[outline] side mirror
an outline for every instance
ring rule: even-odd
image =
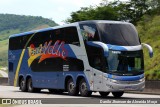
[[[147,44],[143,43],[142,42],[142,46],[146,47],[149,51],[149,55],[151,59],[153,56],[153,50],[151,46]]]
[[[107,58],[108,54],[108,46],[105,44],[101,42],[95,41],[87,41],[86,43],[91,46],[102,48],[104,51],[104,56],[106,56]]]

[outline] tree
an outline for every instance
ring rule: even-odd
[[[122,2],[117,1],[108,3],[104,2],[106,1],[104,0],[103,1],[99,6],[93,6],[82,8],[78,11],[74,12],[71,13],[71,18],[69,18],[65,21],[68,22],[73,22],[85,20],[117,20],[121,19],[120,16],[119,8],[118,5]]]
[[[154,14],[160,15],[160,0],[148,0],[148,2],[147,2],[149,6],[151,16],[152,15],[156,15]]]
[[[122,2],[118,0],[113,2],[108,2],[107,0],[103,0],[98,6],[93,6],[82,8],[78,11],[74,12],[71,13],[71,18],[67,19],[66,22],[73,22],[85,20],[112,20],[125,21],[130,22],[134,24],[135,24],[139,21],[140,21],[143,15],[153,13],[153,9],[155,13],[160,13],[160,0],[131,0],[127,2]],[[154,4],[156,5],[153,5]]]
[[[134,24],[136,24],[136,22],[138,22],[141,18],[142,16],[148,12],[148,8],[149,6],[147,4],[147,0],[131,0],[127,3],[126,7],[128,8],[129,13],[127,14],[130,20],[129,21]]]

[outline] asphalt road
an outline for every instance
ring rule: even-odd
[[[114,96],[113,98],[112,94],[109,94],[109,96],[105,98],[101,98],[99,94],[97,93],[93,93],[92,96],[87,98],[79,96],[70,96],[66,93],[60,94],[53,94],[48,92],[48,90],[42,90],[41,93],[35,93],[21,92],[18,87],[6,86],[0,86],[0,98],[56,98],[54,99],[63,98],[67,99],[69,98],[73,98],[70,100],[74,100],[77,101],[76,98],[81,98],[83,102],[84,101],[86,100],[92,102],[94,103],[95,99],[99,101],[102,100],[100,101],[114,100]],[[107,107],[105,106],[112,107],[129,107],[127,106],[133,107],[137,106],[138,107],[149,107],[153,106],[156,107],[160,107],[160,104],[67,104],[63,104],[63,100],[61,104],[46,104],[38,105],[38,107],[45,107],[43,106],[50,107],[82,107]],[[130,100],[134,100],[132,99],[136,98],[141,100],[141,98],[156,98],[160,99],[160,95],[155,95],[137,94],[125,93],[121,99],[124,100],[128,99]],[[35,107],[35,105],[11,105],[14,106],[19,107],[23,107],[34,106]],[[67,100],[62,99],[65,101]]]

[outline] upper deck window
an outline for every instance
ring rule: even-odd
[[[73,26],[69,27],[61,28],[57,29],[49,30],[41,32],[36,33],[31,39],[32,40],[28,39],[34,34],[23,35],[15,37],[10,38],[9,43],[9,50],[15,50],[24,49],[24,48],[30,47],[31,44],[34,44],[35,47],[39,47],[42,43],[43,46],[45,43],[45,42],[49,42],[51,39],[53,44],[58,40],[66,42],[64,43],[66,44],[70,44],[80,46],[79,36],[78,35],[77,28]],[[29,41],[28,45],[26,47],[25,46],[27,42],[28,41]]]

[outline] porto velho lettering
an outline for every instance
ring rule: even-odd
[[[39,47],[36,48],[34,44],[31,44],[29,48],[28,47],[29,52],[29,56],[30,58],[28,60],[28,65],[30,66],[33,61],[38,57],[40,56],[39,62],[37,63],[39,63],[48,58],[59,57],[65,60],[67,55],[67,51],[64,47],[65,42],[63,41],[57,40],[52,46],[51,43],[52,45],[52,40],[48,41],[50,42],[45,42],[45,43],[44,45],[40,44]]]

